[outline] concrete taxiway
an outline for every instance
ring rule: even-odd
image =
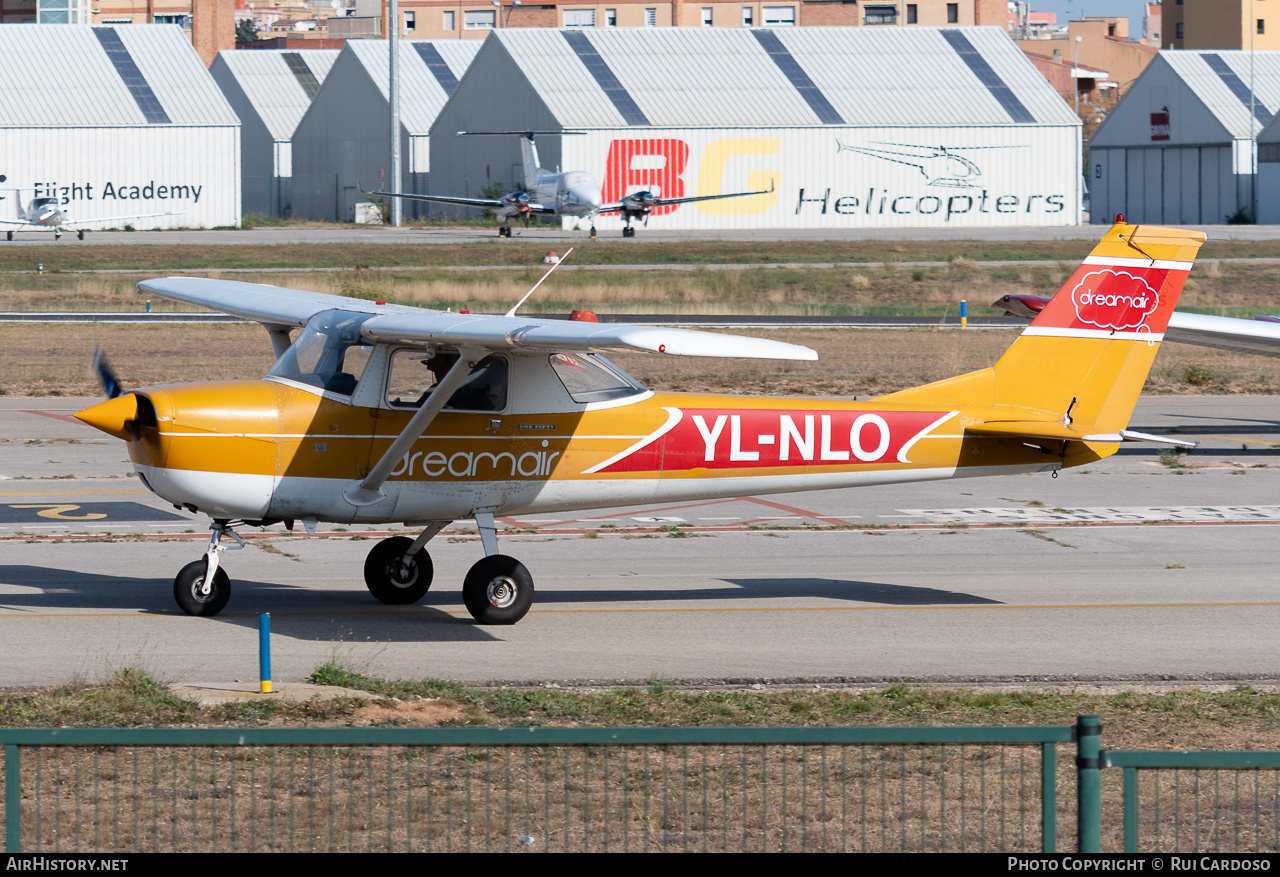
[[[360,569],[377,533],[323,526],[317,538],[272,529],[222,559],[233,580],[232,604],[216,619],[188,618],[172,603],[172,576],[203,551],[208,521],[166,506],[130,476],[123,446],[68,417],[90,400],[0,398],[0,627],[6,645],[0,685],[23,686],[99,677],[129,665],[169,680],[253,681],[257,665],[257,612],[271,612],[275,679],[296,682],[328,659],[387,677],[446,677],[470,683],[690,680],[717,682],[785,681],[1079,679],[1279,679],[1271,638],[1280,614],[1274,571],[1280,550],[1280,397],[1144,398],[1131,426],[1202,442],[1189,456],[1162,460],[1154,446],[1128,445],[1112,460],[1062,474],[989,478],[534,516],[507,520],[502,550],[521,559],[534,575],[539,595],[532,612],[514,628],[477,627],[462,606],[459,582],[481,551],[473,528],[462,522],[432,541],[436,584],[421,605],[406,607],[378,605],[365,591]]]

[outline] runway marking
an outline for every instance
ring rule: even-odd
[[[1265,445],[1275,447],[1280,447],[1280,443],[1265,441],[1257,439],[1231,436],[1208,434],[1191,434],[1201,438],[1212,438],[1244,443]]]
[[[1060,508],[977,507],[946,509],[897,509],[907,517],[961,519],[966,522],[1012,522],[1029,524],[1074,523],[1105,523],[1118,524],[1163,521],[1182,523],[1244,522],[1253,521],[1280,521],[1280,505],[1252,505],[1248,506],[1187,506]]]
[[[38,497],[58,495],[95,495],[118,494],[146,494],[151,492],[146,490],[88,490],[84,491],[40,491],[32,492],[28,491],[0,492],[0,496],[23,496]]]
[[[992,604],[988,603],[900,606],[873,605],[810,607],[765,606],[700,608],[692,607],[656,608],[590,608],[574,609],[532,608],[529,614],[640,614],[800,612],[850,612],[972,610],[1070,610],[1180,608],[1280,608],[1280,601],[1256,602],[1211,602],[1068,604]],[[428,613],[464,617],[470,615],[465,609],[452,610],[427,606],[415,606],[397,610],[328,610],[294,611],[275,609],[270,610],[273,617],[312,617],[342,615],[374,616],[385,615],[399,617]],[[185,619],[191,617],[179,612],[112,612],[26,613],[0,606],[0,619],[87,618]],[[217,618],[250,618],[258,616],[258,612],[222,612]]]

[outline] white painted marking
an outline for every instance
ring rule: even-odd
[[[1135,507],[1045,508],[1009,508],[995,507],[940,509],[899,509],[903,517],[959,519],[969,522],[1010,522],[1033,523],[1077,522],[1134,523],[1152,521],[1240,521],[1260,520],[1280,521],[1280,505],[1260,506],[1181,506]]]

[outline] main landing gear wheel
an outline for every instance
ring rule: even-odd
[[[414,540],[404,537],[392,537],[384,540],[375,545],[367,557],[364,568],[364,575],[367,588],[376,599],[387,604],[412,604],[418,602],[429,590],[433,576],[433,565],[429,555],[425,550],[420,550],[405,564],[404,559],[405,552],[412,546]]]
[[[85,236],[85,230],[77,230],[77,238],[82,241],[84,240]]]
[[[463,587],[464,602],[471,615],[481,624],[508,625],[514,624],[524,617],[532,605],[534,594],[533,580],[525,566],[510,556],[497,554],[485,557],[476,563],[467,574]]]
[[[186,614],[194,616],[215,616],[227,605],[231,590],[229,578],[223,569],[218,568],[213,578],[213,582],[208,594],[204,593],[204,585],[208,562],[202,558],[183,567],[174,580],[174,595],[179,606]]]
[[[7,237],[8,242],[13,240],[14,232],[12,231],[6,231]]]
[[[635,237],[635,229],[630,226],[624,226],[622,233],[622,237]]]
[[[511,229],[506,225],[500,227],[498,231],[499,237],[511,237]]]

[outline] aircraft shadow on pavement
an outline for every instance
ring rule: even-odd
[[[815,598],[886,605],[974,605],[997,604],[1002,602],[969,594],[924,587],[903,586],[884,583],[796,577],[792,578],[752,578],[724,579],[732,588],[702,588],[682,590],[635,590],[605,589],[593,591],[574,590],[557,592],[551,585],[538,592],[534,612],[541,605],[560,603],[675,602],[690,602],[760,600]]]
[[[300,639],[331,639],[336,628],[349,641],[443,642],[490,641],[498,639],[467,616],[448,615],[443,608],[463,605],[460,592],[428,596],[422,605],[397,607],[382,604],[360,590],[327,591],[237,578],[233,583],[232,602],[222,614],[201,621],[256,629],[258,612],[279,613],[272,620],[272,633]],[[0,594],[0,607],[19,615],[64,610],[136,611],[146,615],[185,617],[174,603],[172,579],[117,576],[29,565],[0,565],[0,584],[32,590]]]

